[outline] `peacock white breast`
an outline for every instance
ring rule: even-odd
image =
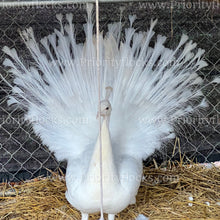
[[[103,209],[105,213],[115,214],[123,210],[130,204],[135,203],[135,199],[140,183],[142,175],[142,162],[130,156],[125,155],[118,157],[114,155],[111,145],[111,141],[108,125],[108,120],[104,119],[102,123],[101,137],[102,143],[102,174],[103,188]],[[88,156],[83,155],[80,159],[76,160],[69,164],[68,163],[66,178],[67,187],[66,198],[73,206],[85,213],[92,213],[100,211],[100,200],[101,196],[100,191],[100,183],[101,179],[100,172],[100,140],[98,136],[97,142],[92,153],[88,151]],[[82,167],[86,168],[79,174],[78,169],[82,171]],[[86,159],[87,163],[80,161]]]

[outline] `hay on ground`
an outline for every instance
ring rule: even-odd
[[[116,220],[132,220],[139,214],[143,214],[151,219],[167,219],[171,220],[182,219],[186,220],[189,219],[220,219],[220,169],[215,167],[208,169],[197,164],[190,165],[174,164],[169,163],[165,168],[145,167],[143,180],[137,196],[137,201],[135,205],[131,205],[121,213],[117,215]],[[43,178],[38,178],[22,183],[5,183],[1,185],[0,192],[0,219],[27,219],[50,220],[61,219],[80,220],[80,213],[72,207],[65,198],[65,193],[66,189],[64,176],[53,173],[51,177]],[[99,214],[89,216],[91,220],[98,220]]]

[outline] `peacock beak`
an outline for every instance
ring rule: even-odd
[[[98,110],[96,117],[97,120],[99,117],[99,112]]]

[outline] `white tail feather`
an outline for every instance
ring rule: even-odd
[[[154,34],[153,28],[158,20],[152,21],[148,32],[136,32],[132,25],[136,17],[129,17],[131,26],[125,30],[125,40],[120,42],[121,30],[121,22],[108,25],[108,31],[104,38],[100,33],[100,52],[103,99],[105,87],[109,86],[113,87],[113,94],[110,99],[112,106],[112,114],[110,122],[110,130],[114,150],[118,155],[129,154],[134,157],[144,159],[152,153],[155,149],[160,147],[163,140],[175,137],[171,118],[181,117],[194,111],[192,100],[203,95],[199,88],[203,81],[196,72],[201,68],[207,65],[201,58],[205,50],[198,49],[196,55],[192,52],[197,45],[188,40],[188,36],[183,35],[176,49],[172,50],[164,47],[166,37],[158,35],[153,49],[149,46],[151,39]],[[92,12],[89,8],[88,21],[84,27],[86,38],[85,44],[76,44],[74,26],[72,22],[73,18],[71,14],[66,15],[67,24],[63,25],[63,15],[56,16],[60,24],[60,30],[54,30],[54,33],[41,39],[40,43],[45,48],[46,54],[41,51],[39,45],[35,40],[32,27],[21,33],[25,43],[35,61],[35,67],[31,66],[26,67],[19,58],[15,49],[3,48],[3,50],[11,59],[5,59],[4,65],[9,67],[15,78],[14,82],[16,86],[12,89],[13,94],[7,104],[20,104],[28,109],[25,117],[32,122],[35,131],[55,154],[57,158],[61,160],[77,157],[85,151],[94,146],[98,133],[98,123],[96,116],[98,103],[96,63],[96,45],[92,31],[93,27],[91,16]],[[206,107],[204,99],[199,107]],[[218,78],[212,82],[219,82]]]

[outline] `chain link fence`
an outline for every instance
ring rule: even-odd
[[[207,1],[203,2],[199,1],[162,1],[153,1],[122,3],[102,3],[100,6],[100,19],[101,29],[106,30],[108,23],[119,21],[121,8],[124,9],[122,20],[125,27],[128,25],[128,14],[135,14],[138,16],[134,26],[141,31],[147,31],[151,18],[158,18],[158,23],[155,29],[155,33],[164,35],[168,37],[166,46],[173,48],[177,45],[181,35],[185,33],[202,48],[206,50],[205,57],[210,66],[203,69],[200,73],[207,83],[215,76],[220,75],[220,10],[219,1]],[[31,126],[24,122],[22,110],[11,108],[7,106],[7,100],[10,93],[10,89],[1,78],[0,80],[0,181],[17,181],[23,179],[29,179],[39,175],[47,175],[47,169],[55,170],[59,167],[65,169],[65,163],[59,164],[54,157],[33,133]],[[6,45],[17,50],[19,55],[27,63],[31,62],[31,58],[18,34],[18,29],[22,30],[28,27],[33,27],[37,40],[53,32],[54,28],[59,26],[54,15],[58,13],[73,13],[77,32],[77,40],[82,43],[85,38],[82,27],[86,20],[86,16],[85,5],[80,3],[69,4],[61,4],[53,2],[55,4],[49,5],[21,5],[14,7],[5,4],[1,4],[0,13],[0,48]],[[180,140],[181,152],[187,156],[190,160],[194,159],[200,162],[208,162],[220,160],[220,85],[211,85],[204,88],[204,92],[207,98],[209,104],[209,108],[198,115],[189,117],[186,121],[182,120],[176,125],[177,135]],[[179,153],[178,146],[174,147],[174,140],[163,146],[161,150],[157,152],[146,161],[147,164],[154,158],[159,162],[165,161],[171,159],[175,160],[179,158]],[[0,50],[0,73],[8,82],[12,83],[12,76],[1,66],[5,56]]]

